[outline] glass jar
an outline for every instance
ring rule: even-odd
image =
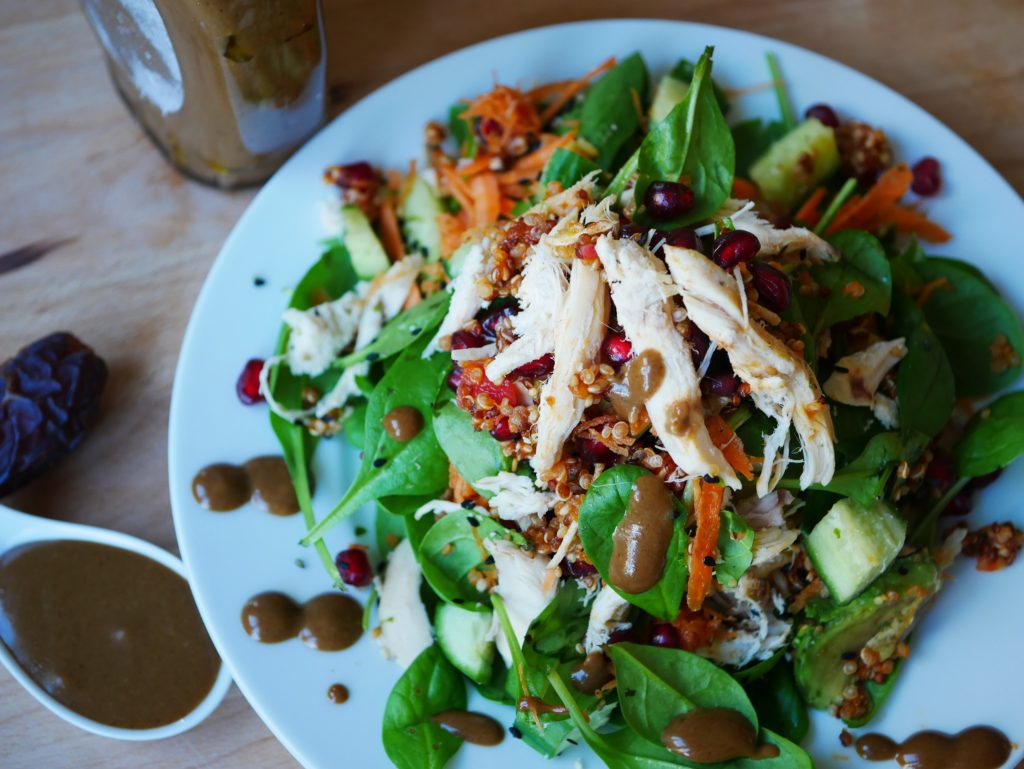
[[[84,11],[104,49],[113,81],[132,113],[171,162],[189,176],[226,189],[264,181],[322,122],[325,112],[325,51],[320,0],[82,0]]]

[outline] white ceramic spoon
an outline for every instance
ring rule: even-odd
[[[187,580],[188,576],[181,560],[162,549],[141,539],[118,532],[91,526],[45,519],[22,513],[0,505],[0,554],[24,544],[49,540],[74,540],[100,543],[140,554],[162,564]],[[221,664],[217,677],[209,693],[193,710],[175,722],[158,727],[146,729],[132,729],[110,726],[82,716],[57,701],[27,674],[4,644],[0,642],[0,660],[15,679],[43,705],[72,725],[102,736],[135,741],[160,739],[181,733],[199,724],[219,705],[231,684],[231,677],[225,665]]]

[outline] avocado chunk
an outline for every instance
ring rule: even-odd
[[[844,671],[847,662],[857,658],[865,648],[873,650],[881,663],[893,657],[898,643],[910,630],[920,608],[939,590],[941,579],[939,567],[926,555],[917,555],[896,560],[891,569],[876,580],[862,593],[848,604],[840,605],[830,599],[820,599],[809,604],[806,610],[806,622],[798,629],[794,642],[794,671],[797,685],[807,704],[822,710],[842,702],[844,690],[855,681],[855,676]]]
[[[390,261],[370,222],[360,209],[354,205],[346,205],[341,208],[342,230],[342,238],[349,252],[353,267],[360,280],[371,280],[390,266]]]

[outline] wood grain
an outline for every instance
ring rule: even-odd
[[[166,487],[166,424],[169,394],[178,348],[195,296],[222,241],[254,193],[220,193],[185,180],[165,163],[126,112],[110,85],[95,41],[74,0],[0,3],[0,255],[40,241],[72,239],[42,258],[0,276],[0,358],[52,330],[71,329],[107,358],[112,373],[99,424],[79,452],[38,482],[5,500],[8,505],[38,514],[116,528],[176,549]],[[628,8],[632,15],[687,19],[738,27],[784,39],[834,57],[896,88],[943,120],[992,161],[1018,191],[1024,190],[1024,56],[1018,40],[1024,25],[1024,5],[1018,0],[775,0],[651,0]],[[472,0],[324,0],[330,47],[330,81],[337,110],[408,69],[448,51],[509,31],[562,21],[622,15],[623,3],[605,0],[520,0],[493,11]],[[296,765],[235,690],[207,722],[186,735],[152,744],[115,743],[79,732],[46,712],[5,673],[0,673],[0,765],[7,769],[178,767],[290,767]]]

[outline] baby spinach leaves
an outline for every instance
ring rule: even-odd
[[[468,511],[454,511],[445,515],[433,525],[424,537],[418,552],[419,559],[424,577],[439,597],[446,601],[470,610],[483,610],[482,602],[488,598],[468,581],[470,571],[484,569],[489,555],[483,544],[484,539],[508,538],[512,532],[485,514]]]
[[[762,726],[771,729],[786,738],[798,743],[806,736],[809,726],[807,707],[795,685],[792,668],[789,663],[783,661],[774,666],[763,676],[744,684],[746,691],[761,720]]]
[[[916,269],[925,282],[942,281],[929,293],[923,309],[929,325],[941,342],[947,355],[955,377],[957,396],[980,397],[990,395],[1014,383],[1021,374],[1021,357],[1024,352],[1024,332],[1014,311],[983,276],[973,266],[951,259],[932,257],[917,263]]]
[[[639,175],[635,194],[637,201],[641,201],[648,186],[655,180],[678,181],[684,178],[695,194],[696,205],[687,215],[661,225],[667,227],[682,226],[707,217],[716,211],[731,193],[735,158],[733,139],[715,96],[711,76],[713,48],[708,47],[698,61],[686,96],[645,138],[639,149],[638,162]]]
[[[903,457],[903,443],[898,432],[885,432],[874,436],[856,459],[835,472],[831,481],[826,486],[814,486],[820,489],[851,498],[865,505],[869,505],[881,496],[895,464]]]
[[[621,693],[620,705],[627,724],[641,736],[659,745],[662,731],[674,717],[696,708],[717,707],[733,708],[747,718],[756,729],[758,717],[741,685],[725,671],[712,662],[687,651],[621,642],[607,647],[615,667],[617,687]]]
[[[563,585],[540,615],[534,620],[527,634],[527,645],[543,655],[564,661],[578,660],[580,656],[575,647],[583,640],[587,629],[590,609],[585,600],[588,592],[573,579]]]
[[[466,481],[471,485],[480,479],[493,476],[503,470],[510,470],[512,460],[503,453],[500,443],[487,432],[475,430],[470,415],[457,406],[454,402],[449,401],[435,414],[433,423],[435,436],[451,462]],[[489,498],[493,494],[485,492],[484,496]]]
[[[448,128],[458,147],[460,156],[471,158],[476,156],[478,145],[474,129],[473,118],[463,118],[463,114],[469,107],[468,103],[460,101],[452,105],[449,109]]]
[[[611,583],[609,578],[614,531],[627,512],[632,487],[636,479],[649,472],[639,466],[626,464],[613,467],[602,473],[589,489],[579,510],[579,536],[586,552],[606,583]],[[615,589],[627,601],[657,617],[672,620],[678,612],[687,579],[686,549],[687,539],[681,518],[675,522],[672,539],[666,552],[664,572],[656,585],[643,593],[631,594]]]
[[[982,476],[1008,465],[1024,453],[1024,392],[1015,392],[1002,397],[981,410],[969,424],[956,450],[957,467],[960,476],[965,478]]]
[[[558,182],[564,190],[573,185],[589,173],[599,170],[599,166],[590,160],[575,152],[559,147],[554,151],[545,168],[541,180],[543,185],[553,182]]]
[[[718,540],[718,549],[721,559],[716,563],[715,576],[724,587],[732,587],[736,585],[743,574],[749,567],[753,558],[754,531],[742,517],[730,510],[722,510],[721,525]]]
[[[639,131],[648,87],[648,74],[645,62],[639,53],[634,53],[621,61],[588,89],[579,111],[579,134],[598,150],[597,164],[606,169],[613,168],[621,152]]]
[[[333,366],[342,369],[365,360],[375,361],[387,359],[399,353],[424,336],[430,336],[430,332],[440,324],[447,311],[451,295],[446,291],[439,291],[396,316],[384,326],[376,338],[368,345],[339,359]]]
[[[782,138],[787,132],[785,126],[780,122],[773,121],[765,122],[756,118],[737,123],[731,130],[735,148],[735,176],[749,179],[750,168],[758,158],[765,154],[775,141]]]
[[[467,699],[463,676],[451,664],[435,643],[422,652],[400,678],[388,697],[383,720],[383,745],[388,758],[400,769],[442,769],[462,744],[462,740],[446,731],[431,720],[431,716],[447,710],[466,709]]]
[[[448,461],[434,434],[432,423],[433,405],[452,363],[447,355],[437,354],[425,359],[420,356],[428,341],[426,334],[421,340],[406,349],[388,369],[370,396],[366,415],[364,456],[360,469],[345,495],[330,513],[312,529],[301,542],[308,545],[320,540],[327,530],[366,503],[390,495],[406,496],[438,493],[446,487],[448,480]],[[383,427],[384,416],[398,406],[413,406],[424,418],[423,428],[414,438],[406,442],[395,441]]]

